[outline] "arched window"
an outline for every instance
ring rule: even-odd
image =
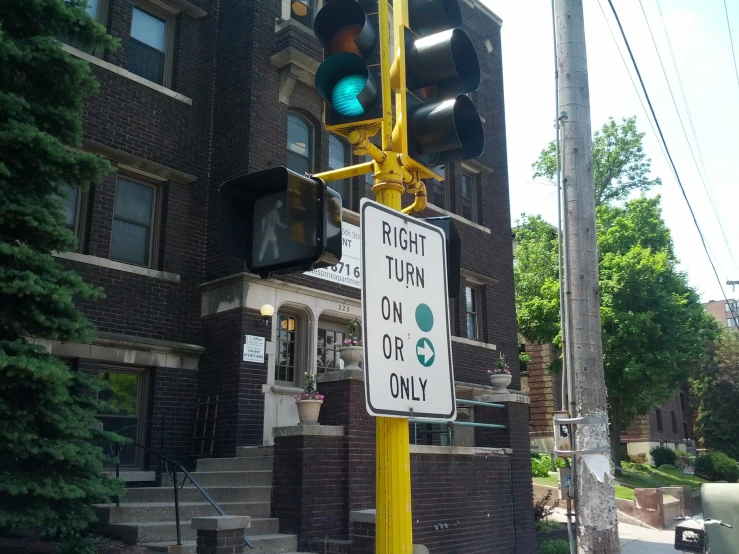
[[[309,27],[312,27],[314,4],[313,0],[290,0],[290,18],[299,22]]]
[[[346,144],[334,135],[329,135],[329,169],[338,169],[347,166],[347,151]],[[343,179],[345,180],[329,182],[329,186],[340,194],[342,198],[342,206],[347,209],[351,209],[351,188],[349,179]]]
[[[312,172],[312,128],[305,119],[299,116],[292,114],[287,117],[287,150],[286,167],[302,175],[303,174]]]

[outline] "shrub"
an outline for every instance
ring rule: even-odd
[[[647,457],[646,453],[638,453],[640,454],[631,455],[627,455],[627,460],[632,463],[637,464],[647,464]]]
[[[532,476],[537,477],[544,477],[548,476],[551,466],[551,457],[547,454],[537,454],[532,456]],[[555,468],[565,467],[565,461],[561,458],[555,458]]]
[[[544,541],[539,545],[538,550],[538,554],[570,554],[570,550],[569,541],[560,539],[558,540],[550,540]]]
[[[739,464],[734,460],[728,456],[718,451],[714,451],[701,455],[696,459],[695,468],[696,474],[711,481],[725,481],[735,483],[739,478]]]
[[[688,467],[692,466],[690,454],[685,451],[679,450],[675,452],[677,457],[676,460],[676,465],[679,467]]]
[[[677,454],[673,449],[665,446],[656,446],[651,449],[650,452],[655,467],[659,467],[666,464],[671,465],[675,465]]]
[[[550,489],[545,496],[539,500],[535,501],[533,507],[534,519],[536,523],[544,520],[554,512],[554,508],[558,505],[558,500],[556,500],[550,504],[552,495],[552,491]]]
[[[651,471],[650,466],[642,463],[622,462],[622,467],[627,470],[643,472],[647,473]]]

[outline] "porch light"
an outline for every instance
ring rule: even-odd
[[[274,307],[269,304],[265,304],[260,308],[260,312],[262,319],[256,323],[258,327],[267,327],[271,326],[271,320],[274,313]]]

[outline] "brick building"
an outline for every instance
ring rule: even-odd
[[[703,304],[704,310],[712,314],[719,322],[723,326],[734,328],[739,328],[739,302],[733,298],[727,301],[722,300],[718,301],[711,300]]]
[[[636,419],[628,428],[621,431],[621,442],[622,456],[645,454],[648,458],[651,447],[662,445],[675,449],[694,450],[695,438],[693,426],[694,416],[688,383],[683,383],[674,397],[657,409],[652,410],[649,414]],[[530,438],[532,450],[551,451],[553,447],[553,418],[554,412],[567,409],[561,402],[561,380],[560,375],[549,370],[561,353],[553,345],[525,343],[521,346],[531,359],[521,371],[522,390],[530,394]]]
[[[200,457],[226,458],[241,455],[246,447],[275,447],[271,516],[279,519],[279,532],[296,534],[302,548],[315,537],[349,538],[353,512],[374,508],[374,422],[365,412],[361,373],[343,372],[337,350],[350,319],[361,317],[359,281],[326,270],[262,280],[246,271],[242,262],[220,254],[216,194],[220,183],[243,174],[283,165],[300,172],[314,172],[358,162],[347,143],[322,129],[322,105],[312,83],[323,53],[310,27],[321,0],[90,0],[89,12],[121,43],[116,53],[83,52],[71,45],[63,45],[71,55],[88,61],[102,88],[85,104],[83,148],[109,159],[118,170],[85,194],[70,185],[66,221],[80,239],[79,251],[57,254],[62,264],[105,289],[106,299],[80,306],[100,331],[94,345],[47,343],[46,347],[78,368],[110,381],[116,413],[100,414],[103,424],[191,466]],[[428,208],[420,217],[448,214],[453,217],[462,240],[462,292],[450,307],[458,398],[479,399],[490,393],[486,370],[493,356],[504,353],[514,368],[513,389],[519,389],[503,94],[500,19],[478,0],[460,1],[466,29],[476,46],[484,80],[472,96],[484,121],[486,148],[481,159],[447,166],[445,183],[428,182]],[[509,403],[502,409],[460,407],[461,418],[507,425],[505,430],[476,429],[457,432],[455,448],[447,447],[445,435],[434,425],[413,425],[414,533],[434,552],[451,552],[464,545],[467,552],[530,552],[534,551],[526,404]],[[284,430],[298,423],[293,394],[301,390],[304,371],[319,374],[319,386],[327,395],[321,418],[324,435],[294,435]],[[348,263],[358,256],[359,199],[371,196],[372,176],[332,184],[343,196],[345,231],[355,244],[345,247]],[[124,474],[136,481],[151,479],[157,461],[132,448],[123,455]],[[246,336],[265,338],[265,361],[242,361]],[[275,309],[266,326],[259,309],[267,303]],[[441,537],[432,525],[439,522],[451,522]],[[370,13],[377,6],[370,0],[361,2]]]

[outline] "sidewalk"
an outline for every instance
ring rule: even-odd
[[[676,554],[679,552],[674,549],[674,528],[663,530],[658,530],[619,522],[619,535],[621,547],[621,554]],[[556,508],[554,514],[549,518],[556,521],[566,521],[565,512],[563,508]]]

